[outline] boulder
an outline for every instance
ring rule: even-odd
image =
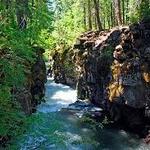
[[[66,108],[62,108],[61,111],[65,111],[74,113],[76,116],[80,118],[84,115],[88,115],[95,118],[98,117],[102,117],[103,114],[104,116],[103,109],[100,109],[102,108],[96,106],[88,101],[89,100],[83,100],[85,101],[81,100],[77,100],[77,101],[71,104]]]

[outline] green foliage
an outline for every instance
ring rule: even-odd
[[[103,24],[103,28],[106,29],[110,28],[111,24],[111,19],[110,18],[111,14],[111,10],[110,7],[111,9],[112,0],[102,0],[101,2],[100,0],[101,12],[101,19]]]
[[[150,18],[150,4],[149,0],[144,0],[146,1],[142,1],[139,9],[139,14],[140,18]]]
[[[87,1],[81,0],[53,0],[53,5],[50,0],[48,1],[42,0],[38,1],[28,0],[28,7],[23,4],[21,0],[19,4],[14,0],[8,1],[11,3],[7,3],[7,1],[3,0],[0,6],[0,63],[0,130],[0,136],[12,136],[19,133],[21,124],[24,122],[24,116],[20,114],[21,110],[19,105],[16,101],[13,94],[13,88],[25,86],[27,79],[27,74],[30,74],[31,67],[34,62],[35,51],[33,51],[33,45],[37,45],[47,49],[45,57],[47,60],[49,53],[53,53],[57,50],[64,58],[64,66],[65,70],[70,76],[74,76],[74,66],[71,60],[72,46],[78,36],[84,31],[84,16],[83,3],[87,3]],[[145,17],[150,17],[150,8],[148,0],[143,1],[135,4],[135,0],[124,0],[125,4],[125,8],[126,18],[129,18],[129,22],[133,22]],[[112,14],[111,6],[112,0],[103,0],[99,1],[100,9],[100,16],[102,24],[107,28],[112,25],[108,23],[112,22],[110,17]],[[18,23],[18,17],[17,11],[23,14],[19,14],[26,17],[26,28],[20,29]],[[103,57],[109,59],[112,54],[111,49],[107,49]],[[93,1],[91,4],[92,13],[93,11]],[[129,9],[127,6],[127,1],[129,4]],[[87,12],[86,19],[88,18]],[[65,52],[67,49],[67,55]],[[93,22],[94,25],[94,19]]]
[[[34,62],[35,51],[33,51],[32,45],[36,44],[43,47],[47,47],[46,39],[48,35],[52,30],[52,23],[53,13],[51,9],[51,3],[47,4],[44,0],[40,1],[36,1],[33,6],[31,0],[29,0],[28,7],[25,9],[23,4],[18,5],[16,1],[11,1],[7,5],[6,1],[2,1],[0,7],[1,11],[0,12],[0,21],[1,19],[0,28],[0,137],[12,137],[17,135],[24,131],[23,127],[25,122],[25,117],[21,111],[20,104],[16,100],[14,96],[13,89],[16,88],[20,88],[26,85],[27,78],[27,74],[30,74],[31,67]],[[17,20],[17,16],[16,11],[18,9],[27,11],[27,27],[23,29],[19,29]]]
[[[139,21],[145,18],[149,18],[150,16],[150,4],[149,0],[139,1],[135,2],[134,0],[129,0],[130,5],[129,9],[129,13],[130,23],[134,23]]]
[[[47,40],[49,43],[49,49],[55,51],[53,50],[62,51],[72,46],[76,39],[81,33],[83,30],[84,32],[82,20],[83,18],[82,8],[80,4],[80,0],[68,0],[70,1],[62,0],[55,0],[55,6],[56,8],[55,15],[54,30],[50,36]]]
[[[88,127],[89,127],[93,130],[97,131],[98,128],[103,129],[105,126],[106,125],[110,123],[107,117],[105,115],[105,118],[100,122],[97,121],[90,117],[90,115],[86,115],[84,116],[80,119],[80,123],[88,125]]]
[[[12,97],[11,93],[9,92],[10,90],[11,89],[7,86],[1,86],[0,95],[0,125],[0,136],[4,137],[7,136],[15,136],[21,132],[23,131],[19,129],[21,128],[19,127],[23,124],[23,120],[24,116],[25,115],[21,114],[19,110],[20,110],[19,105]]]
[[[64,51],[61,55],[61,56],[63,60],[63,64],[64,70],[66,77],[71,78],[76,78],[75,66],[72,60],[73,52],[71,49],[72,48],[69,48],[65,50]]]

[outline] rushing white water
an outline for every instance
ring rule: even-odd
[[[46,95],[45,97],[46,103],[43,103],[38,106],[37,113],[33,114],[31,118],[31,123],[26,133],[25,133],[19,137],[17,137],[15,143],[14,141],[14,146],[10,147],[10,150],[15,150],[13,149],[20,150],[150,150],[150,147],[134,136],[129,134],[122,130],[112,129],[108,129],[94,128],[89,125],[84,123],[75,115],[68,112],[63,112],[59,110],[62,108],[67,107],[67,105],[75,101],[76,101],[76,90],[71,89],[70,87],[55,83],[50,79],[46,85]]]
[[[60,84],[53,83],[51,78],[50,77],[46,85],[46,93],[45,97],[46,103],[42,103],[42,104],[38,106],[37,111],[40,112],[46,113],[51,112],[56,112],[60,110],[62,108],[64,108],[68,106],[68,104],[75,102],[77,98],[76,90],[71,89],[69,86],[67,86]]]

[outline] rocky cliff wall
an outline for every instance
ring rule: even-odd
[[[88,99],[92,102],[98,105],[104,106],[105,105],[106,93],[106,88],[111,79],[111,75],[110,64],[111,66],[113,60],[112,56],[113,50],[119,43],[121,36],[122,32],[127,28],[123,28],[121,29],[114,29],[110,31],[94,32],[88,32],[82,35],[78,38],[77,42],[74,47],[76,48],[74,56],[74,61],[76,65],[76,70],[78,74],[78,82],[77,86],[78,96],[79,99]]]
[[[85,33],[78,38],[76,43],[74,46],[75,50],[74,55],[74,61],[76,66],[76,70],[78,74],[77,90],[78,92],[78,99],[88,99],[93,103],[100,106],[109,111],[114,121],[120,122],[128,127],[133,131],[140,132],[141,135],[144,134],[145,127],[148,122],[149,125],[150,109],[150,20],[144,20],[139,23],[126,27],[115,28],[111,30],[98,32],[89,32]]]
[[[77,87],[76,86],[77,79],[76,78],[76,74],[74,62],[72,60],[73,54],[73,50],[70,48],[61,53],[57,52],[54,53],[53,58],[54,62],[52,68],[53,72],[54,80],[56,83],[60,83],[68,85],[72,87],[73,88]]]
[[[14,92],[16,98],[20,103],[24,112],[27,114],[30,114],[36,110],[36,106],[41,102],[44,96],[45,89],[44,85],[47,79],[46,76],[46,68],[44,60],[43,61],[42,55],[44,52],[44,50],[42,48],[38,47],[33,47],[34,51],[35,49],[35,54],[34,58],[35,60],[33,64],[26,62],[25,74],[26,76],[26,81],[23,87],[16,87],[13,92]]]

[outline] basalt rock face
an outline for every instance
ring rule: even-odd
[[[88,32],[82,35],[78,38],[77,42],[74,47],[75,48],[76,48],[74,56],[74,61],[76,65],[76,70],[78,73],[78,82],[77,86],[78,96],[79,99],[89,99],[91,102],[101,106],[105,107],[106,103],[105,98],[106,100],[106,88],[111,78],[110,66],[113,60],[112,58],[113,48],[115,48],[115,46],[119,44],[120,38],[124,28],[120,29],[115,29],[111,31],[93,32]]]
[[[119,117],[115,120],[119,120],[124,123],[135,132],[140,132],[142,137],[147,132],[143,130],[146,125],[146,121],[150,125],[149,123],[150,115],[150,66],[150,21],[142,21],[141,23],[133,25],[122,34],[120,44],[115,50],[113,54],[115,61],[114,59],[113,63],[111,67],[112,73],[112,78],[111,82],[108,87],[109,91],[109,100],[113,103],[112,112],[115,117],[117,116]]]
[[[128,127],[133,131],[137,133],[142,131],[141,136],[145,134],[144,132],[146,124],[149,124],[150,112],[150,20],[144,20],[139,23],[132,25],[129,27],[123,27],[115,29],[109,31],[95,32],[89,32],[84,34],[79,37],[75,45],[75,49],[74,60],[76,65],[76,69],[78,73],[78,85],[77,83],[78,97],[80,99],[89,99],[93,103],[97,104],[103,107],[104,109],[109,110],[112,117],[116,122],[120,122]]]
[[[55,52],[55,54],[53,56],[53,60],[54,62],[52,67],[53,69],[54,80],[56,83],[60,83],[68,85],[72,87],[73,88],[75,88],[76,84],[76,75],[74,67],[75,68],[73,61],[72,62],[73,51],[69,49],[65,50],[63,53]]]
[[[30,114],[36,110],[36,106],[41,102],[43,97],[44,97],[44,92],[45,90],[44,85],[46,81],[46,67],[44,61],[42,57],[42,55],[44,51],[43,49],[36,47],[35,48],[36,54],[34,60],[35,58],[35,63],[31,65],[31,63],[26,62],[26,66],[25,71],[26,81],[24,85],[24,86],[17,88],[13,89],[13,94],[14,92],[15,97],[20,103],[22,107],[22,109],[25,113],[25,114],[29,115]]]
[[[61,55],[60,54],[56,52],[53,56],[54,63],[53,64],[53,69],[54,79],[56,83],[59,83],[66,84],[66,78],[64,69],[64,65],[63,64],[62,66],[63,62],[61,58]]]
[[[32,99],[32,106],[35,107],[41,102],[43,97],[44,97],[45,89],[44,83],[45,84],[47,80],[46,73],[46,66],[44,61],[42,57],[42,54],[45,52],[43,51],[45,50],[37,48],[39,49],[36,50],[36,61],[34,65],[33,65],[31,70],[32,78],[31,90],[29,91],[31,91]]]

